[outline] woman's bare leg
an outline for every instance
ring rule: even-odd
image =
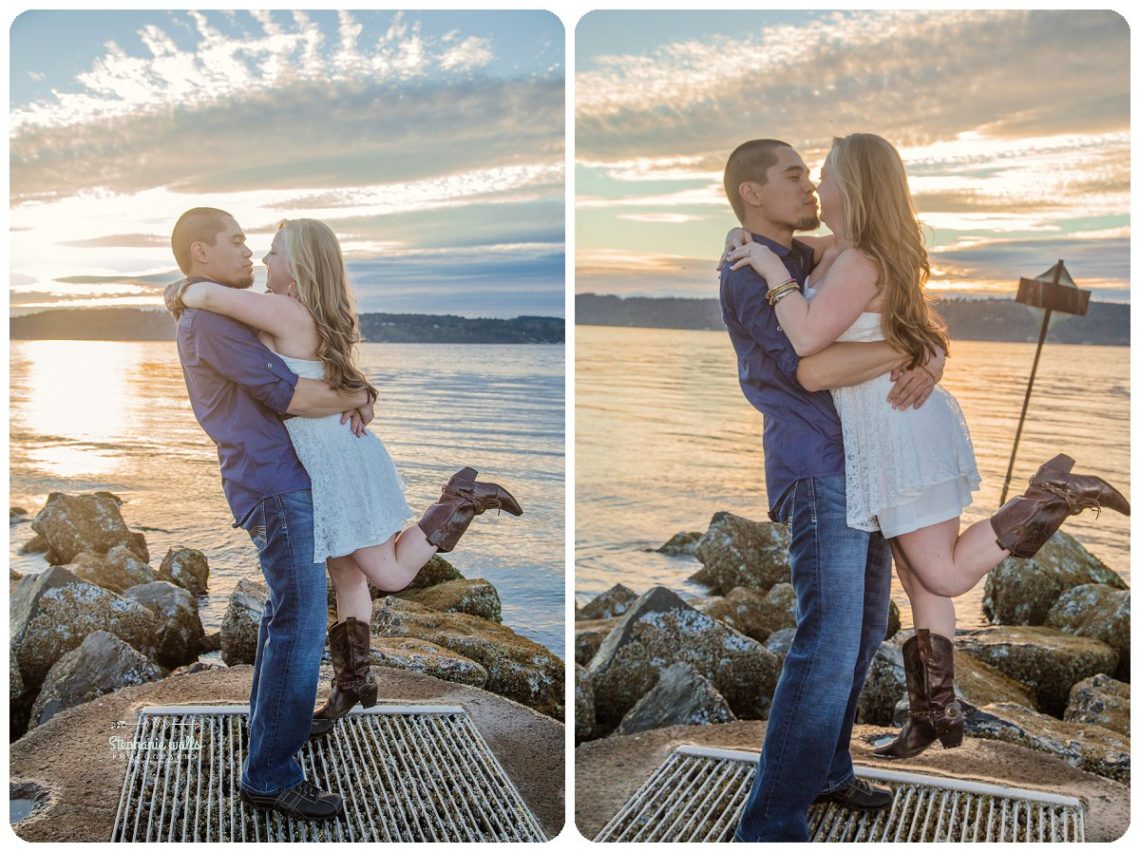
[[[901,535],[893,540],[895,546],[901,548],[908,568],[929,592],[947,597],[955,597],[971,589],[990,570],[1010,554],[997,544],[996,536],[988,519],[972,524],[962,535],[958,534],[960,518],[950,520]]]
[[[334,588],[336,598],[337,620],[341,623],[351,617],[367,623],[371,618],[371,600],[366,577],[357,566],[352,555],[327,559],[327,566]]]
[[[926,629],[953,640],[956,630],[956,613],[954,604],[951,598],[934,594],[925,587],[907,566],[905,556],[892,540],[896,573],[910,602],[914,627]]]
[[[436,546],[429,543],[419,525],[412,525],[381,544],[359,549],[350,555],[355,565],[373,585],[385,592],[396,592],[405,588],[436,551]]]

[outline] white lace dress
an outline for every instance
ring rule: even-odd
[[[321,418],[294,417],[284,422],[298,457],[311,478],[314,513],[315,562],[323,562],[327,557],[344,556],[362,547],[382,543],[402,529],[412,512],[404,498],[404,485],[389,454],[379,439],[367,430],[362,437],[355,437],[347,424],[340,424],[340,414]],[[323,362],[280,356],[290,369],[302,377],[320,379],[324,377]]]
[[[953,396],[938,386],[921,408],[895,411],[886,400],[892,384],[888,373],[861,384],[831,391],[842,425],[845,457],[848,525],[859,530],[880,530],[887,539],[956,517],[972,502],[971,492],[979,488],[980,481],[969,431],[959,405]],[[864,342],[884,340],[880,313],[862,313],[837,340]]]

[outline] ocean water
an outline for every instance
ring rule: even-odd
[[[575,596],[582,604],[619,582],[640,593],[659,583],[692,597],[708,591],[687,579],[700,567],[696,559],[651,553],[678,531],[705,531],[714,512],[725,510],[756,520],[767,520],[761,417],[745,400],[737,383],[735,357],[725,332],[581,326],[576,327],[576,465]],[[1130,497],[1130,377],[1128,348],[1052,344],[1045,342],[1008,495],[1019,494],[1038,465],[1060,451],[1075,457],[1078,471],[1104,476]],[[998,507],[1036,344],[955,341],[942,385],[957,397],[969,425],[983,483],[963,515],[963,526],[989,516]],[[1070,519],[1064,528],[1128,582],[1130,578],[1129,519],[1107,510],[1098,518],[1090,511]],[[956,601],[960,627],[982,626],[984,580]],[[892,594],[907,626],[911,620],[906,598],[896,580]]]
[[[467,578],[483,577],[495,585],[502,601],[503,623],[564,657],[565,564],[564,348],[560,346],[385,344],[363,344],[360,363],[381,393],[372,430],[384,441],[406,483],[409,504],[419,513],[434,500],[447,477],[466,464],[479,469],[481,478],[507,486],[525,508],[522,518],[490,513],[476,519],[449,559]],[[51,491],[78,493],[105,489],[122,497],[125,522],[145,533],[155,569],[170,546],[194,547],[206,553],[211,569],[209,595],[199,603],[207,632],[220,626],[230,592],[240,577],[260,575],[255,549],[244,531],[231,528],[232,518],[222,492],[215,448],[192,416],[174,342],[15,341],[10,344],[10,502],[35,514]],[[42,571],[47,565],[41,556],[18,556],[17,549],[33,535],[28,522],[11,526],[10,564],[21,573]]]

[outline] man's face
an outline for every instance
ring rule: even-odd
[[[796,230],[813,230],[819,226],[818,210],[814,184],[811,180],[809,171],[799,154],[790,147],[779,147],[777,151],[777,162],[768,169],[766,184],[754,183],[757,199],[765,217],[772,223],[791,227]]]
[[[253,272],[252,253],[246,245],[246,236],[236,221],[227,217],[225,228],[217,234],[213,245],[202,242],[194,244],[202,253],[202,258],[197,265],[196,272],[224,285],[239,289],[249,288],[253,282]]]

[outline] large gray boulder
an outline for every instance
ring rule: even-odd
[[[544,647],[495,622],[461,613],[435,612],[413,602],[389,596],[373,604],[372,629],[381,636],[417,638],[445,648],[477,662],[487,670],[488,678],[484,688],[560,720],[564,713],[564,665],[556,655]]]
[[[256,655],[258,631],[269,589],[263,582],[250,578],[241,578],[230,595],[221,630],[221,656],[227,666],[254,663]]]
[[[607,637],[589,667],[595,695],[599,731],[611,732],[640,698],[655,686],[662,671],[674,663],[688,662],[723,695],[737,717],[748,719],[765,718],[777,677],[777,659],[759,643],[699,612],[667,588],[658,586],[643,594]]]
[[[1064,721],[1080,724],[1100,725],[1130,738],[1130,685],[1113,679],[1102,673],[1078,682],[1072,687],[1068,704],[1065,710]]]
[[[956,642],[956,649],[999,670],[1007,676],[1031,689],[1039,709],[1058,718],[1062,717],[1071,689],[1077,682],[1096,674],[1112,674],[1118,663],[1118,655],[1112,648],[1096,639],[1073,636],[1046,627],[1024,626],[1020,627],[990,627],[961,633]]]
[[[735,587],[745,587],[765,593],[777,583],[789,582],[791,575],[787,552],[789,540],[786,527],[768,522],[758,523],[727,512],[718,512],[713,516],[708,529],[696,547],[695,555],[704,566],[692,579],[709,587],[714,594],[725,596]]]
[[[709,681],[687,663],[677,663],[663,670],[656,685],[642,697],[623,718],[617,730],[618,734],[627,735],[674,725],[701,725],[737,721],[726,701]]]
[[[157,579],[155,572],[130,549],[126,545],[118,544],[102,555],[87,551],[77,554],[74,560],[66,567],[80,579],[114,592],[120,593],[134,586],[150,583]]]
[[[1006,625],[1040,625],[1044,623],[1049,611],[1066,590],[1076,586],[1091,584],[1102,584],[1118,589],[1127,588],[1122,578],[1089,552],[1074,538],[1063,531],[1058,531],[1033,558],[1025,560],[1008,558],[995,567],[987,576],[982,610],[991,623]]]
[[[615,626],[620,622],[620,618],[607,618],[597,620],[575,621],[575,662],[582,666],[588,666],[606,638]]]
[[[1081,770],[1128,784],[1130,780],[1130,744],[1129,739],[1105,727],[1066,722],[1015,704],[993,704],[977,709],[966,718],[966,732],[969,736],[1012,743],[1052,755]]]
[[[452,581],[464,579],[463,575],[448,561],[438,554],[433,554],[413,579],[403,591],[421,590]],[[369,582],[368,587],[371,599],[375,601],[388,596],[392,593],[379,588]],[[327,602],[330,609],[335,609],[336,605],[335,589],[330,581],[327,586]]]
[[[121,688],[159,680],[164,674],[156,664],[114,635],[104,631],[95,631],[87,636],[77,648],[62,656],[48,672],[40,692],[32,708],[29,729],[45,722],[61,711],[84,703]]]
[[[675,534],[663,545],[654,551],[672,556],[690,556],[695,555],[695,551],[703,534],[697,530],[690,532],[680,532]]]
[[[149,558],[144,548],[140,548],[139,535],[131,532],[121,516],[119,498],[108,492],[97,492],[92,494],[72,495],[52,492],[32,523],[33,530],[45,539],[55,557],[62,563],[69,563],[83,550],[103,555],[120,543],[136,551],[136,555],[144,562]]]
[[[898,606],[893,599],[889,601],[888,622],[884,639],[890,639],[897,635],[901,628],[901,614]]]
[[[781,671],[782,667],[785,658],[790,651],[796,632],[795,628],[785,628],[776,631],[771,634],[764,643],[766,648],[777,657],[778,666]]]
[[[484,579],[454,579],[421,589],[407,589],[398,593],[398,597],[421,604],[432,610],[443,612],[463,613],[501,623],[502,619],[500,598],[494,586]]]
[[[205,554],[195,548],[169,548],[160,565],[158,575],[159,579],[178,585],[195,595],[203,595],[207,593],[209,574],[209,565]]]
[[[140,604],[77,578],[64,568],[53,566],[41,574],[24,576],[12,596],[10,632],[12,652],[17,658],[25,687],[34,690],[39,688],[51,667],[66,653],[78,647],[90,633],[101,630],[110,632],[141,652],[147,652],[158,625],[153,614]]]
[[[412,589],[421,589],[426,588],[450,581],[464,579],[463,575],[448,561],[438,554],[434,554],[419,571],[407,588]],[[379,597],[385,597],[386,593],[380,592]]]
[[[1074,635],[1096,638],[1116,650],[1120,658],[1115,676],[1118,680],[1130,681],[1130,591],[1097,584],[1074,586],[1062,593],[1047,614],[1045,621],[1046,626]]]
[[[773,632],[795,626],[795,614],[796,600],[794,590],[790,583],[778,583],[770,589],[766,595],[749,588],[738,587],[730,591],[726,596],[707,599],[693,605],[699,610],[749,637],[764,643]]]
[[[594,738],[595,728],[595,704],[593,691],[588,670],[580,665],[575,665],[575,741],[576,745]]]
[[[158,627],[153,640],[153,659],[169,670],[194,662],[200,653],[204,630],[194,596],[186,589],[167,581],[156,581],[125,590],[123,596],[142,605],[155,615]]]
[[[36,534],[18,549],[19,555],[40,554],[44,554],[47,561],[51,564],[61,564],[61,560],[52,552],[48,540],[42,535]]]
[[[907,630],[882,643],[872,662],[859,702],[856,721],[864,724],[883,725],[901,725],[905,720],[909,702],[906,686],[902,649],[902,643],[913,635],[913,630]],[[1015,703],[1035,708],[1033,696],[1028,688],[1008,677],[998,670],[964,653],[954,653],[955,694],[967,715],[976,707],[998,702]]]
[[[35,697],[34,693],[25,688],[15,653],[9,653],[9,713],[10,723],[9,742],[15,741],[26,732],[30,710]]]
[[[384,637],[372,636],[370,642],[370,658],[372,665],[382,668],[392,668],[422,673],[441,680],[482,688],[487,684],[488,673],[483,666],[471,659],[429,642],[408,637]],[[376,673],[376,677],[382,677],[381,673]]]
[[[637,599],[638,595],[623,585],[617,584],[596,597],[576,612],[576,620],[591,621],[615,618],[623,615]]]

